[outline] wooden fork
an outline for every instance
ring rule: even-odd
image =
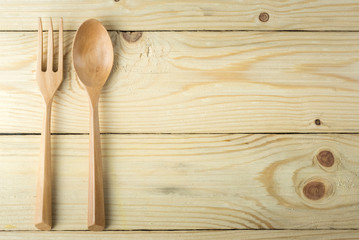
[[[41,230],[50,230],[52,226],[52,204],[51,197],[52,199],[51,188],[51,135],[50,128],[51,118],[51,109],[54,96],[63,79],[63,23],[61,17],[59,29],[59,44],[58,69],[55,73],[53,63],[53,35],[52,20],[50,17],[50,22],[48,34],[48,43],[47,64],[46,71],[43,71],[42,67],[43,57],[43,42],[42,23],[40,17],[39,22],[38,37],[37,77],[37,81],[44,101],[45,111],[43,122],[43,127],[41,136],[40,159],[40,165],[38,179],[36,204],[35,215],[35,227]]]

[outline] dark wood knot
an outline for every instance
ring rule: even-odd
[[[133,43],[139,40],[142,36],[142,32],[122,32],[122,35],[124,39],[128,42]]]
[[[266,12],[262,12],[261,14],[260,12],[259,19],[261,22],[267,22],[269,19],[269,14]]]
[[[318,200],[324,197],[324,196],[326,192],[326,188],[324,183],[319,181],[311,181],[304,186],[303,191],[304,196],[311,200]]]
[[[319,119],[315,119],[315,124],[318,126],[322,125],[321,124],[321,120]]]
[[[334,164],[335,159],[333,154],[332,153],[332,152],[326,150],[318,153],[316,157],[317,157],[318,161],[322,166],[327,167],[332,167]]]

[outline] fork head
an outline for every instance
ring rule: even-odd
[[[39,18],[38,39],[38,45],[37,68],[37,81],[41,92],[46,104],[51,102],[56,91],[60,85],[63,79],[63,22],[61,17],[59,29],[59,41],[58,62],[58,66],[57,71],[54,71],[53,56],[53,33],[52,20],[50,17],[50,21],[48,35],[47,65],[46,70],[42,70],[43,54],[43,36],[42,23],[41,18]]]

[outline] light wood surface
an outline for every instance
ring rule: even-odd
[[[185,0],[181,1],[161,0],[32,0],[0,0],[0,239],[219,239],[359,239],[359,233],[359,158],[359,3],[355,0],[286,0],[282,1],[262,0]],[[71,48],[76,29],[88,18],[97,18],[109,29],[114,49],[114,68],[101,94],[99,105],[99,119],[101,123],[102,141],[106,227],[104,232],[87,231],[89,114],[86,92],[73,68]],[[64,81],[56,95],[52,109],[52,132],[65,135],[52,135],[53,189],[53,232],[39,232],[33,224],[36,201],[37,164],[40,150],[43,103],[36,83],[37,17],[44,18],[44,26],[48,26],[48,17],[64,17]],[[54,33],[56,55],[57,39]],[[48,32],[44,32],[45,45]]]
[[[319,229],[346,229],[357,228],[359,224],[358,174],[359,170],[359,135],[349,134],[336,135],[326,134],[237,135],[187,134],[110,134],[102,136],[102,146],[106,211],[106,230],[163,229]],[[36,168],[33,163],[37,159],[40,136],[0,136],[0,182],[2,186],[0,190],[0,226],[1,230],[35,230],[32,224],[35,196]],[[86,230],[88,159],[88,135],[58,135],[52,137],[54,173],[53,212],[54,230]]]
[[[57,72],[53,72],[55,68],[53,64],[54,60],[53,47],[53,28],[51,18],[50,21],[48,31],[47,62],[45,71],[43,68],[43,31],[41,19],[39,19],[38,38],[38,49],[36,75],[36,79],[42,96],[44,107],[44,117],[43,121],[40,148],[40,162],[39,167],[37,189],[35,213],[35,226],[41,230],[50,230],[52,225],[52,186],[51,149],[51,113],[52,103],[56,92],[63,80],[63,39],[62,20],[60,21],[59,48]]]
[[[76,232],[65,232],[60,231],[52,232],[0,232],[0,239],[9,240],[40,240],[44,239],[55,238],[58,240],[67,239],[80,240],[85,239],[92,240],[105,239],[103,240],[112,239],[141,240],[155,239],[158,240],[166,240],[170,239],[177,240],[215,240],[219,239],[234,240],[294,240],[292,239],[301,240],[357,240],[359,236],[358,230],[306,230],[302,231],[284,230],[275,230],[269,231],[263,230],[259,231],[249,230],[244,231],[234,230],[230,231],[192,231],[168,232],[164,231],[158,232],[141,231],[129,232],[118,231],[96,232],[86,232],[82,231]]]
[[[276,1],[270,0],[251,0],[247,1],[229,0],[214,1],[210,0],[187,0],[183,1],[153,0],[78,0],[75,5],[72,0],[37,0],[27,1],[23,0],[7,1],[3,0],[0,5],[0,30],[37,30],[36,17],[66,17],[65,29],[77,30],[81,23],[91,17],[96,18],[105,24],[105,28],[116,30],[243,30],[337,30],[359,30],[359,4],[357,0],[317,0],[313,1],[301,0]],[[259,15],[263,12],[267,12],[270,19],[266,22],[260,22]]]
[[[90,139],[89,150],[89,179],[88,202],[88,229],[94,231],[100,231],[104,229],[105,225],[105,211],[104,204],[103,181],[101,150],[100,133],[98,109],[98,104],[101,91],[103,86],[107,80],[112,69],[114,58],[113,48],[110,36],[107,31],[101,23],[94,19],[89,19],[82,24],[76,33],[73,45],[73,62],[75,70],[85,88],[88,95],[90,106],[90,126],[89,135]]]
[[[111,32],[115,53],[115,64],[112,73],[101,94],[99,114],[102,132],[143,133],[202,133],[291,132],[359,132],[359,33],[353,32],[337,33],[325,32],[169,32],[121,33]],[[0,102],[0,114],[1,118],[0,133],[37,133],[41,131],[41,98],[35,81],[36,57],[36,33],[29,32],[23,33],[0,33],[0,74],[1,82],[0,95],[5,101]],[[52,132],[87,133],[89,128],[87,96],[72,67],[70,51],[74,33],[65,32],[64,81],[57,94],[54,104],[52,126]],[[316,119],[321,119],[321,125],[314,124]]]

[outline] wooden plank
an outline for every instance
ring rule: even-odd
[[[298,0],[279,1],[263,0],[240,1],[236,0],[223,0],[219,1],[203,0],[170,1],[166,0],[121,0],[117,2],[113,0],[78,0],[75,5],[72,0],[34,0],[30,1],[22,0],[12,1],[2,0],[0,6],[0,30],[37,30],[37,17],[64,17],[65,29],[76,30],[82,22],[89,18],[96,18],[104,22],[108,29],[117,30],[207,30],[328,30],[359,30],[359,3],[355,0],[318,0],[314,1]],[[266,11],[269,15],[268,22],[260,22],[259,14]]]
[[[20,239],[32,240],[53,239],[54,237],[58,240],[66,239],[81,240],[85,238],[89,240],[108,239],[116,239],[137,240],[148,239],[165,240],[169,239],[178,240],[214,240],[218,239],[235,240],[275,240],[279,239],[284,240],[307,240],[311,239],[322,240],[335,240],[339,239],[344,240],[357,240],[359,236],[359,230],[306,230],[302,231],[288,230],[245,230],[233,230],[231,231],[186,231],[180,232],[172,231],[168,232],[164,231],[158,232],[139,231],[131,232],[106,231],[102,232],[69,231],[41,232],[37,231],[15,232],[0,232],[0,239],[9,240],[22,240]]]
[[[113,72],[102,93],[100,105],[101,132],[120,133],[237,133],[262,132],[359,132],[359,33],[303,32],[166,32],[126,33],[111,32],[115,51],[115,63]],[[40,132],[43,112],[42,101],[35,78],[37,37],[35,32],[20,33],[16,32],[1,32],[0,37],[0,96],[2,100],[0,104],[0,133],[17,132]],[[71,59],[71,46],[74,33],[69,32],[65,34],[65,79],[54,100],[52,132],[88,132],[88,103],[86,94],[75,74]],[[321,125],[314,124],[316,119],[321,119]]]
[[[237,135],[161,134],[134,134],[114,135],[102,135],[102,143],[105,183],[105,193],[107,230],[170,229],[342,229],[358,228],[359,224],[359,176],[359,135],[345,134],[338,135],[324,134]],[[34,230],[33,222],[40,135],[0,136],[0,230]],[[54,230],[85,230],[87,214],[88,140],[88,135],[57,135],[52,138],[53,148],[54,183],[53,208]]]

